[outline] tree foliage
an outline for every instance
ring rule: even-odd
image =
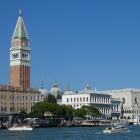
[[[50,103],[57,103],[57,102],[54,96],[50,94],[46,97],[45,101],[46,101]]]
[[[74,109],[70,106],[62,105],[61,106],[55,103],[52,103],[44,101],[42,102],[36,103],[34,107],[33,106],[32,111],[30,115],[33,116],[39,117],[43,117],[45,113],[46,112],[50,112],[53,116],[60,117],[72,117]]]
[[[75,110],[75,109],[70,106],[64,105],[58,105],[58,104],[45,101],[42,102],[36,103],[34,107],[32,108],[32,112],[30,114],[31,116],[42,117],[43,117],[46,112],[50,112],[53,116],[61,118],[62,117],[66,119],[71,119],[73,117],[78,117],[83,118],[87,115],[94,116],[96,117],[102,114],[95,108],[91,106],[83,106],[82,108],[78,109]]]
[[[80,109],[76,109],[74,115],[75,113],[75,117],[78,117],[83,118],[87,115],[87,111],[85,109],[81,108]]]
[[[101,114],[99,110],[93,106],[83,106],[82,109],[86,110],[86,115],[92,116],[93,117],[97,117],[101,116]]]

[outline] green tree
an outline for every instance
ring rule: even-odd
[[[87,113],[86,115],[89,115],[93,117],[97,117],[101,116],[101,115],[100,111],[93,106],[83,106],[82,109],[85,109]]]
[[[45,112],[46,112],[46,109],[48,105],[48,103],[44,101],[45,102],[40,102],[35,104],[35,106],[33,106],[32,110],[33,111],[29,114],[34,116],[37,117],[43,117]]]
[[[58,112],[57,116],[62,117],[66,119],[71,119],[72,118],[74,113],[74,110],[71,106],[67,105],[59,105],[59,107],[57,107],[57,114]]]
[[[58,104],[44,101],[42,102],[36,103],[34,107],[33,105],[32,112],[31,111],[30,116],[43,117],[46,112],[50,112],[53,116],[59,116],[57,117],[61,116],[62,112],[61,114],[62,111],[60,110],[62,110],[60,106]]]
[[[48,97],[46,97],[45,101],[49,102],[50,103],[57,103],[57,102],[54,96],[50,94],[49,93]]]
[[[69,106],[65,105],[59,105],[55,103],[44,101],[42,102],[36,103],[34,107],[33,105],[32,112],[31,111],[30,116],[39,117],[43,117],[46,112],[50,112],[53,116],[61,118],[60,117],[66,118],[65,119],[67,120],[72,119],[75,115],[75,117],[79,117],[83,118],[87,115],[89,115],[93,117],[94,116],[96,117],[101,115],[101,114],[95,107],[91,106],[84,106],[80,109],[75,110],[75,109],[68,105]]]
[[[87,111],[83,108],[79,108],[81,109],[76,109],[74,113],[75,118],[76,117],[79,117],[84,119],[87,114]]]
[[[68,106],[70,105],[66,106],[65,110],[66,108],[66,118],[71,119],[73,117],[74,113],[74,109],[70,106]]]

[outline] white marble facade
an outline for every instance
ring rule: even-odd
[[[123,111],[123,117],[128,118],[133,118],[134,115],[140,115],[140,89],[136,89],[129,88],[125,89],[115,90],[110,90],[104,91],[101,93],[110,95],[114,98],[118,98],[122,101]]]

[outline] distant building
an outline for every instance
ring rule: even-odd
[[[121,102],[120,98],[115,98],[111,96],[111,117],[115,119],[121,118],[122,116],[122,100]]]
[[[62,92],[58,84],[55,82],[52,86],[52,88],[50,90],[50,94],[53,95],[57,100],[57,98],[61,98],[62,94]]]
[[[71,90],[64,92],[64,94],[62,96],[62,104],[69,105],[70,105],[74,108],[76,108],[74,109],[80,108],[85,105],[88,106],[93,106],[99,110],[105,117],[111,117],[112,113],[116,113],[116,116],[114,117],[120,117],[121,113],[120,107],[121,109],[120,101],[116,99],[117,102],[115,102],[115,99],[112,99],[111,95],[106,94],[102,94],[99,92],[95,91],[90,88],[90,86],[86,86],[86,88],[84,90],[76,92],[71,91]],[[116,106],[116,107],[114,110],[113,107]],[[113,102],[113,106],[112,104]]]
[[[46,98],[49,94],[49,93],[46,88],[39,88],[39,90],[41,94],[43,97],[44,98]]]
[[[17,113],[21,111],[31,112],[31,109],[34,104],[35,100],[36,102],[38,101],[39,103],[40,99],[38,97],[36,100],[35,96],[36,94],[40,94],[41,93],[37,90],[32,88],[29,89],[13,87],[6,85],[0,85],[0,114],[9,113]]]
[[[127,88],[125,89],[115,90],[111,90],[103,91],[102,93],[110,95],[114,98],[119,98],[121,100],[123,109],[122,108],[122,113],[123,117],[129,118],[133,118],[134,115],[140,115],[140,89],[137,89]]]
[[[32,106],[33,106],[37,103],[43,101],[44,101],[44,96],[40,90],[36,90],[38,91],[33,93],[35,94],[32,95]]]

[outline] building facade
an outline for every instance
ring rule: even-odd
[[[11,86],[16,87],[30,88],[30,52],[29,43],[29,39],[23,19],[21,11],[15,28],[14,33],[12,37],[12,41],[11,43],[12,45],[10,49],[10,80]]]
[[[120,117],[121,113],[121,103],[120,101],[116,99],[119,102],[115,102],[115,99],[112,98],[111,95],[106,94],[102,94],[99,92],[93,90],[92,91],[88,85],[84,90],[76,92],[71,91],[69,90],[70,91],[65,91],[63,95],[62,96],[62,104],[69,105],[70,105],[74,108],[76,108],[74,109],[80,108],[85,105],[88,106],[93,106],[99,110],[102,114],[103,116],[107,117],[111,117],[112,113],[114,114],[115,112],[116,116],[116,117]],[[114,107],[115,105],[115,109]]]
[[[26,111],[27,113],[31,112],[31,109],[34,104],[35,103],[40,101],[43,100],[43,96],[41,96],[39,91],[35,89],[32,88],[28,89],[24,89],[19,87],[19,88],[6,85],[0,85],[0,114],[11,113],[17,113],[22,111]]]
[[[37,91],[36,92],[35,91],[33,95],[32,93],[32,99],[31,97],[32,102],[32,106],[33,106],[37,103],[43,101],[44,101],[44,96],[40,90],[33,89]]]
[[[138,115],[140,116],[140,89],[136,89],[128,88],[126,89],[115,90],[111,90],[103,91],[102,93],[110,95],[114,98],[119,98],[122,102],[122,114],[123,116],[121,117],[129,118],[133,118],[133,116]]]
[[[122,101],[118,98],[113,98],[111,95],[111,117],[115,119],[121,118],[122,116]]]

